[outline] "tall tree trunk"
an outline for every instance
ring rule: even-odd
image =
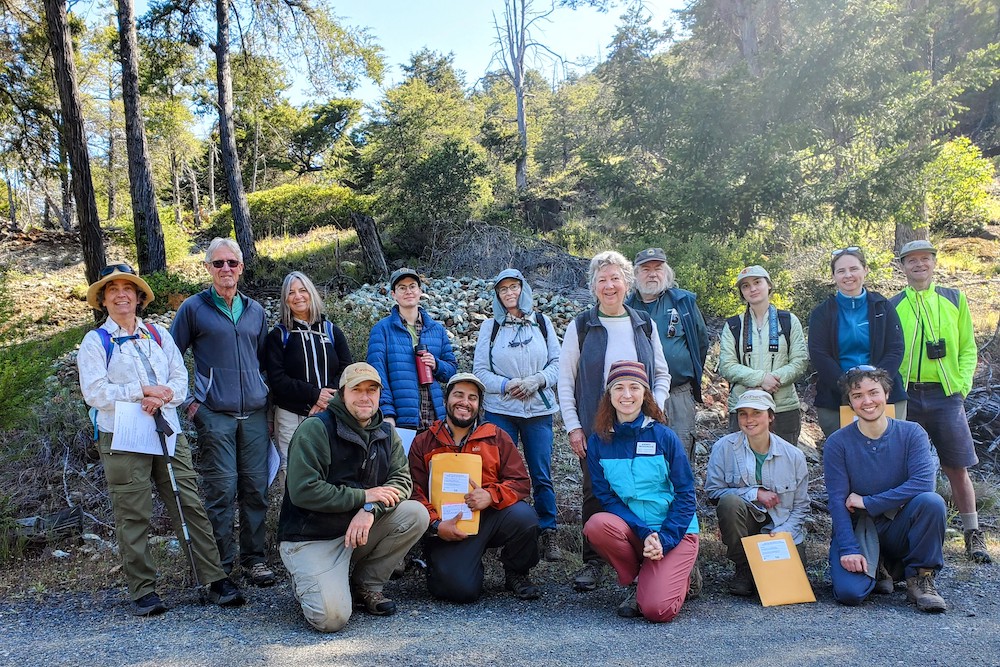
[[[762,75],[759,60],[759,42],[757,26],[757,19],[755,15],[754,0],[726,0],[722,3],[723,13],[736,40],[737,45],[751,75],[756,79]]]
[[[170,159],[172,182],[172,194],[175,224],[181,227],[182,223],[181,192],[181,166],[175,149],[171,149],[170,155]]]
[[[353,211],[350,216],[353,225],[357,233],[358,240],[361,247],[364,260],[370,278],[375,281],[383,280],[389,275],[382,245],[373,217]]]
[[[517,192],[523,195],[527,188],[527,137],[524,98],[525,59],[528,46],[528,25],[526,0],[506,0],[504,9],[505,33],[500,48],[506,50],[505,65],[515,93],[519,153],[515,161],[515,179]]]
[[[116,179],[117,159],[117,138],[115,128],[114,100],[118,97],[114,84],[113,60],[109,59],[108,64],[108,143],[107,166],[107,217],[109,221],[115,218],[117,206],[117,184]],[[109,27],[113,27],[113,18],[108,17]]]
[[[16,200],[14,194],[14,185],[9,177],[5,179],[7,189],[9,212],[10,230],[14,232],[20,231],[17,219],[17,215]]]
[[[140,272],[149,273],[166,270],[166,255],[162,227],[159,219],[142,113],[138,81],[138,51],[133,0],[117,0],[119,28],[120,56],[122,65],[122,95],[125,113],[126,145],[128,157],[130,189],[138,260]]]
[[[187,174],[190,185],[190,190],[192,199],[193,225],[195,229],[199,229],[202,223],[199,186],[194,170],[190,165],[186,165],[185,169]]]
[[[209,208],[210,206],[210,212],[214,214],[217,210],[216,202],[215,181],[216,160],[217,148],[215,143],[211,142],[209,149],[208,156],[209,161],[208,168]]]
[[[259,165],[259,150],[260,128],[259,119],[255,123],[252,162],[252,179],[250,192],[256,192],[257,188]]]
[[[252,275],[256,262],[256,250],[249,209],[240,168],[234,130],[232,80],[229,47],[229,0],[216,0],[217,42],[213,47],[216,56],[217,74],[218,101],[220,120],[220,139],[223,165],[226,176],[236,238],[241,248],[248,273]]]
[[[101,233],[89,159],[83,113],[77,81],[65,0],[43,0],[63,120],[61,134],[66,136],[70,162],[73,170],[73,182],[80,227],[80,236],[86,276],[88,283],[95,282],[106,263],[105,250]],[[95,311],[95,318],[100,314]]]

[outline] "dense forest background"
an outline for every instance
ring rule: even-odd
[[[404,65],[405,78],[368,107],[350,95],[362,80],[380,81],[386,65],[376,36],[338,20],[336,3],[324,0],[157,0],[138,18],[132,1],[77,3],[89,19],[84,22],[60,0],[0,0],[0,212],[10,229],[50,228],[79,230],[88,281],[103,264],[107,234],[125,235],[142,272],[170,276],[172,254],[186,254],[189,235],[233,234],[244,249],[251,276],[271,278],[256,249],[261,240],[332,225],[373,241],[389,258],[447,272],[491,237],[544,239],[580,255],[608,245],[627,251],[649,244],[670,247],[686,286],[700,293],[709,312],[731,309],[733,296],[717,288],[747,262],[763,262],[779,274],[807,249],[864,241],[887,257],[904,241],[930,234],[977,235],[998,217],[994,160],[1000,152],[1000,0],[689,0],[670,26],[653,26],[641,2],[506,0],[497,13],[495,70],[461,73],[451,55],[424,48]],[[619,27],[603,61],[586,71],[561,67],[537,30],[554,10],[585,4],[601,7]],[[312,103],[295,105],[290,90],[296,77],[309,81]],[[377,278],[386,268],[366,254],[359,278]]]

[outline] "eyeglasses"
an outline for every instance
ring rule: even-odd
[[[831,254],[831,258],[835,258],[845,253],[852,254],[859,254],[863,255],[863,252],[861,248],[857,246],[849,246],[844,248],[832,251]]]
[[[102,278],[112,274],[116,271],[133,275],[136,275],[135,271],[128,264],[116,264],[107,266],[99,272],[99,277]]]
[[[215,268],[220,269],[228,265],[228,267],[233,269],[237,268],[241,264],[240,260],[234,259],[227,260],[214,260],[209,263]]]
[[[515,284],[497,288],[497,294],[502,296],[508,293],[519,292],[521,291],[521,284]]]

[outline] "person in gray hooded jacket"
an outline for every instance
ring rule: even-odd
[[[485,419],[506,431],[515,444],[521,440],[532,485],[534,504],[541,531],[542,555],[546,560],[559,560],[561,555],[556,539],[556,500],[551,475],[553,440],[552,416],[558,409],[555,389],[558,377],[560,343],[550,318],[534,310],[531,288],[520,272],[514,269],[505,269],[494,280],[493,317],[486,320],[481,326],[474,356],[474,373],[486,387],[484,401]]]

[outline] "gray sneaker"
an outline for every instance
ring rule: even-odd
[[[575,590],[581,592],[591,591],[595,589],[602,579],[604,566],[602,561],[598,560],[592,560],[584,563],[584,566],[576,572],[573,578],[573,585]]]
[[[946,611],[947,607],[946,603],[936,590],[933,571],[927,570],[920,570],[917,575],[907,578],[906,582],[907,588],[907,596],[917,607],[921,611],[932,613],[938,613]]]
[[[987,564],[992,562],[985,540],[984,533],[978,529],[973,529],[964,531],[965,549],[968,558],[973,561],[978,563]]]

